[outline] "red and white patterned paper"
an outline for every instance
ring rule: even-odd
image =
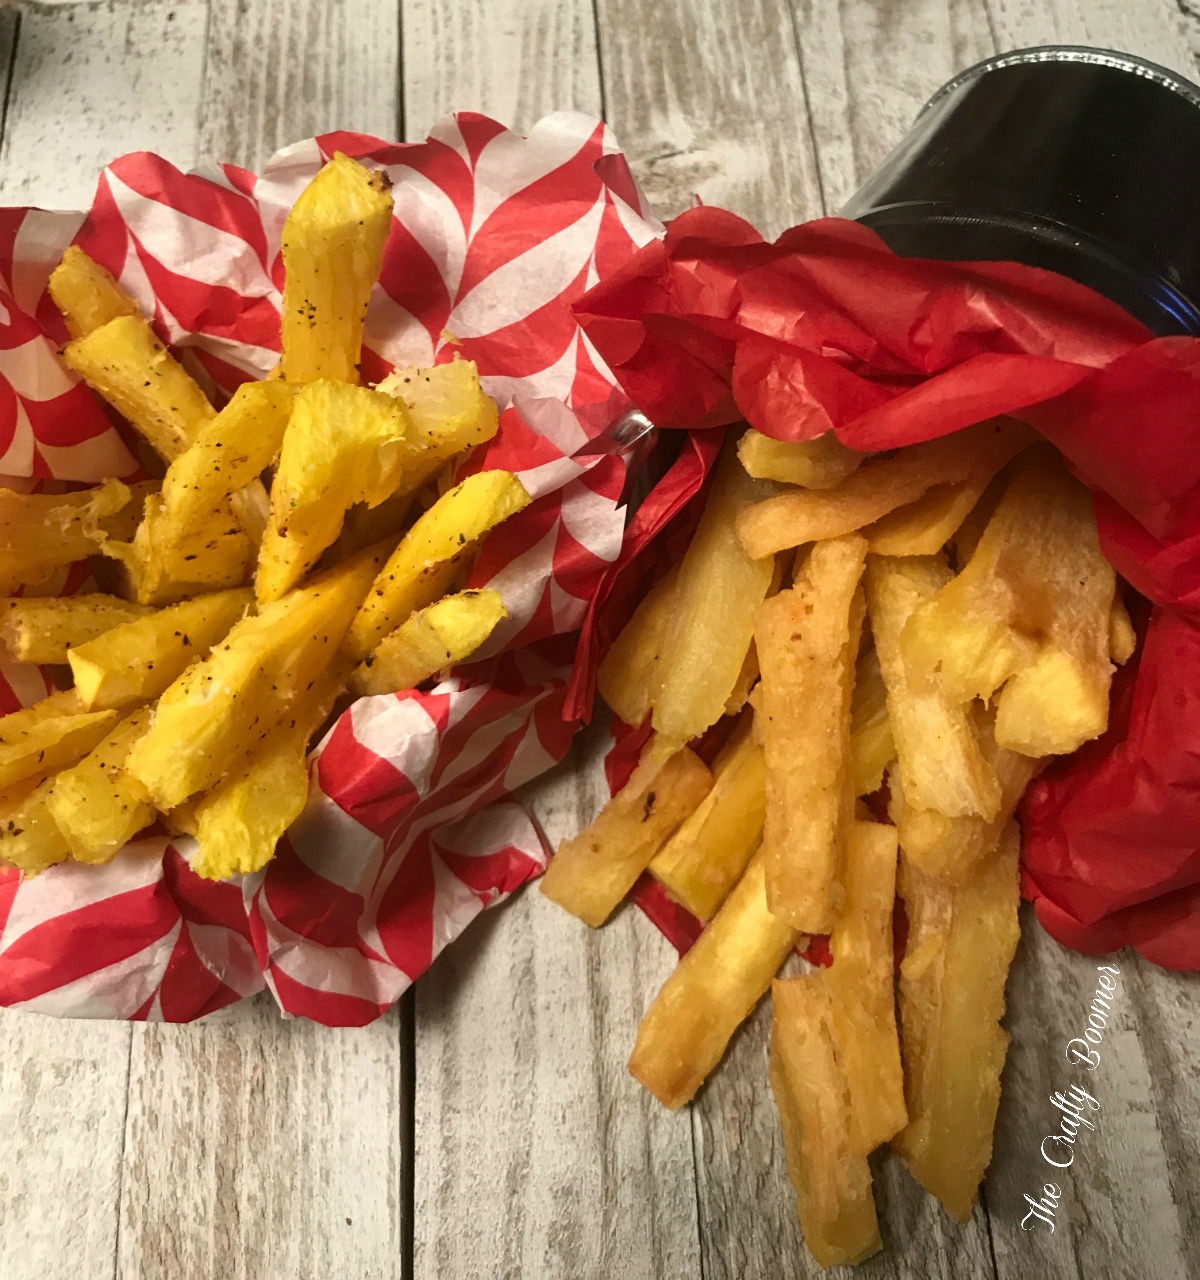
[[[430,692],[361,699],[340,718],[314,753],[311,803],[266,871],[227,884],[206,883],[190,872],[187,841],[146,834],[103,869],[66,863],[28,881],[0,872],[0,1003],[66,1016],[187,1021],[268,987],[284,1012],[341,1026],[377,1018],[484,907],[500,900],[544,866],[546,852],[534,822],[509,793],[563,757],[577,723],[564,709],[575,641],[587,600],[621,547],[624,465],[619,456],[582,448],[626,405],[571,313],[570,303],[662,230],[645,208],[609,132],[598,120],[562,112],[542,120],[525,139],[482,116],[462,114],[442,122],[424,144],[394,144],[342,132],[296,144],[274,156],[261,178],[228,164],[186,174],[149,153],[124,156],[105,169],[88,215],[0,209],[0,475],[8,487],[133,475],[135,458],[99,403],[58,363],[53,350],[65,333],[44,288],[48,274],[72,238],[118,277],[193,371],[221,394],[273,367],[278,355],[282,224],[296,195],[335,149],[389,171],[397,210],[368,317],[364,373],[373,380],[393,365],[471,358],[505,411],[498,436],[471,465],[515,470],[536,500],[485,541],[472,580],[500,590],[511,615],[481,658]],[[47,686],[36,669],[0,670],[0,711],[36,700]],[[62,591],[79,589],[76,573],[63,575]]]

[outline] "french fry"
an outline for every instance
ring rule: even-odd
[[[25,877],[31,877],[69,857],[69,846],[50,815],[48,804],[52,780],[44,779],[35,783],[26,782],[0,793],[0,866],[7,865],[19,869]]]
[[[586,829],[560,846],[540,883],[542,893],[593,928],[601,926],[624,898],[665,841],[711,789],[713,775],[694,753],[685,747],[666,759],[648,748],[624,788],[609,801]]]
[[[749,704],[751,696],[760,679],[760,671],[756,646],[752,640],[741,669],[723,709],[724,716],[729,717],[736,716]]]
[[[1118,590],[1115,594],[1109,620],[1108,644],[1110,660],[1118,665],[1124,665],[1133,654],[1136,648],[1136,634],[1130,616]]]
[[[719,459],[700,522],[681,561],[651,688],[652,720],[656,734],[675,748],[702,734],[720,718],[741,673],[753,636],[753,615],[771,588],[775,567],[772,557],[757,561],[748,558],[733,532],[733,522],[739,512],[765,492],[765,483],[748,477],[729,443]]]
[[[743,433],[738,443],[738,455],[747,473],[756,478],[797,485],[810,489],[827,489],[835,486],[860,466],[864,456],[843,445],[831,431],[811,440],[801,442],[779,441],[750,428]]]
[[[94,639],[69,650],[67,656],[75,682],[74,692],[82,708],[89,710],[130,707],[157,697],[189,666],[223,638],[252,605],[252,593],[246,588],[199,597],[146,615],[113,628]]]
[[[296,200],[284,224],[281,246],[285,275],[281,312],[282,378],[302,384],[324,378],[346,383],[358,383],[364,320],[371,290],[380,274],[384,245],[390,229],[393,205],[387,173],[371,171],[339,152],[323,167]]]
[[[135,428],[163,458],[169,461],[181,454],[216,413],[201,389],[139,315],[121,315],[67,344],[62,353],[62,359]]]
[[[339,667],[326,673],[289,708],[288,715],[269,732],[256,755],[195,803],[193,832],[198,845],[188,864],[197,875],[210,880],[222,880],[259,871],[274,855],[279,839],[304,810],[309,790],[307,743],[330,713],[344,682],[345,669]]]
[[[884,772],[895,757],[895,747],[887,707],[886,688],[875,648],[871,646],[859,655],[852,698],[850,747],[850,774],[855,797],[865,796],[877,791],[882,784]]]
[[[630,1073],[672,1111],[690,1100],[722,1058],[732,1036],[757,1005],[800,935],[767,908],[763,858],[757,855],[707,927],[667,979],[642,1019],[629,1063]]]
[[[992,477],[989,473],[954,484],[939,485],[930,489],[914,503],[896,510],[867,526],[862,533],[868,538],[871,554],[887,556],[925,556],[937,554],[955,535],[986,489]]]
[[[129,487],[114,480],[97,487],[67,494],[21,494],[0,488],[0,591],[8,594],[22,587],[40,582],[55,569],[96,554],[108,534],[105,523],[133,501],[133,493]]]
[[[146,787],[160,810],[170,809],[220,780],[233,760],[251,751],[286,713],[289,704],[327,669],[388,548],[370,549],[237,623],[208,657],[191,665],[164,692],[157,703],[151,729],[133,746],[126,763],[127,770]]]
[[[106,863],[141,830],[155,819],[156,810],[146,791],[123,767],[131,747],[150,726],[151,708],[138,708],[118,723],[96,747],[77,764],[51,778],[47,798],[47,809],[75,860],[95,864]]]
[[[901,652],[901,636],[910,616],[951,580],[951,572],[941,557],[873,557],[868,558],[866,575],[868,612],[887,692],[888,714],[906,796],[917,807],[936,810],[951,817],[976,816],[990,821],[1000,806],[1000,787],[993,769],[984,758],[969,708],[952,699],[932,676],[909,672]]]
[[[107,710],[83,711],[74,690],[52,694],[27,708],[12,712],[0,719],[0,789],[6,789],[28,778],[41,778],[74,763],[93,748],[106,734],[117,720],[116,712]]]
[[[709,920],[737,882],[760,843],[765,812],[765,764],[761,747],[753,738],[751,718],[747,714],[714,760],[712,789],[663,846],[648,868],[673,898],[703,922]]]
[[[1031,434],[1022,425],[997,420],[922,444],[913,445],[890,456],[867,461],[834,488],[825,491],[795,490],[779,494],[749,507],[737,517],[737,533],[748,554],[756,558],[815,541],[838,537],[861,529],[914,502],[935,486],[957,483],[979,473],[986,463],[994,471],[1028,443]]]
[[[651,682],[662,648],[662,640],[672,606],[677,567],[673,566],[647,592],[600,664],[597,674],[597,689],[608,705],[624,723],[633,727],[641,726],[651,709]]]
[[[999,782],[1001,793],[1000,806],[991,821],[975,817],[948,817],[938,811],[919,808],[908,802],[901,777],[894,770],[889,777],[891,819],[897,827],[901,846],[908,861],[924,874],[951,883],[960,883],[968,879],[995,849],[1026,788],[1045,762],[999,747],[995,742],[994,713],[977,712],[975,716],[981,747]]]
[[[413,688],[447,668],[465,661],[484,643],[507,614],[499,592],[484,589],[467,591],[448,596],[411,615],[403,624],[383,640],[351,676],[350,687],[357,694],[366,696]]]
[[[796,1192],[798,1213],[807,1246],[821,1267],[859,1262],[882,1249],[867,1158],[851,1146],[851,1099],[833,1035],[833,1003],[825,972],[772,983],[773,1011],[769,1075],[783,1134],[790,1180]]]
[[[449,588],[461,562],[490,530],[529,504],[530,498],[518,479],[509,472],[496,470],[475,473],[444,495],[413,524],[383,568],[353,621],[344,646],[348,658],[360,663],[386,635],[407,620],[412,613],[440,598]]]
[[[90,333],[111,320],[124,316],[138,316],[138,306],[120,287],[109,272],[98,264],[76,245],[70,245],[65,251],[59,265],[49,276],[48,287],[52,300],[63,316],[71,338],[78,338]]]
[[[863,615],[861,580],[867,542],[854,534],[815,545],[793,587],[765,601],[754,616],[755,637],[761,669],[761,715],[755,721],[766,761],[766,812],[763,842],[768,900],[772,912],[800,931],[829,932],[841,909],[845,830],[851,816],[853,799],[848,770],[852,688]]]
[[[1000,1078],[1009,1038],[999,1025],[1005,1009],[1005,985],[1019,936],[1019,833],[1010,823],[997,854],[963,885],[951,887],[925,877],[901,859],[900,888],[909,921],[908,942],[900,973],[901,1040],[909,1123],[892,1141],[915,1178],[961,1222],[969,1218],[992,1151],[993,1132],[1000,1093]]]
[[[846,904],[829,940],[834,960],[827,977],[834,1038],[845,1074],[850,1100],[849,1141],[852,1152],[865,1156],[899,1132],[907,1122],[894,997],[893,915],[898,849],[895,828],[880,823],[856,821],[850,828],[845,874]]]
[[[150,610],[114,596],[91,593],[58,598],[23,598],[0,602],[4,610],[3,621],[0,625],[0,638],[15,659],[25,662],[47,664],[66,664],[68,649],[86,642],[121,624],[146,615]]]

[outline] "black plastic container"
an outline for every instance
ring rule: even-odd
[[[1013,52],[979,63],[948,82],[921,111],[908,134],[842,212],[870,226],[899,254],[932,258],[1010,260],[1055,270],[1107,295],[1159,334],[1200,334],[1200,87],[1161,67],[1118,52],[1070,46],[1053,46]]]

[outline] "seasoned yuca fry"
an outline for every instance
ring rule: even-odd
[[[897,1133],[907,1122],[894,997],[893,915],[898,849],[895,828],[872,822],[855,821],[850,828],[845,875],[846,906],[829,939],[834,962],[827,975],[834,1037],[845,1073],[850,1100],[849,1140],[852,1151],[865,1156]]]
[[[71,649],[66,656],[75,679],[74,693],[83,709],[125,708],[157,697],[194,661],[204,656],[253,605],[252,593],[247,588],[201,596],[112,628],[94,639]]]
[[[197,849],[189,861],[192,870],[205,879],[222,880],[259,870],[272,858],[285,831],[303,812],[309,793],[308,742],[328,716],[343,685],[345,671],[341,668],[322,674],[312,689],[302,694],[289,709],[288,716],[270,731],[255,756],[195,803],[193,820]]]
[[[924,556],[937,554],[954,535],[977,503],[990,482],[992,476],[988,474],[954,484],[940,485],[930,489],[916,502],[892,512],[863,529],[872,553],[889,556]]]
[[[765,765],[761,746],[754,740],[749,712],[713,761],[713,787],[649,864],[649,871],[675,899],[703,922],[710,919],[743,873],[760,842],[765,812]]]
[[[908,802],[900,776],[894,771],[889,775],[890,813],[899,833],[900,843],[909,862],[927,875],[953,883],[959,883],[969,878],[996,847],[1026,788],[1045,762],[996,746],[994,734],[994,713],[976,712],[976,722],[983,753],[996,774],[1001,790],[1000,808],[990,821],[975,817],[952,818],[933,810],[917,808]]]
[[[384,245],[390,228],[393,205],[387,173],[373,172],[339,152],[322,168],[296,200],[284,224],[281,245],[285,276],[281,313],[282,377],[289,382],[308,383],[323,378],[348,383],[358,383],[364,321],[371,290],[380,274]]]
[[[1130,616],[1118,590],[1115,594],[1109,620],[1108,644],[1110,658],[1116,665],[1124,665],[1134,653],[1136,646],[1136,634]]]
[[[150,730],[133,746],[125,768],[147,788],[160,810],[173,808],[195,793],[210,787],[225,774],[231,760],[252,750],[286,714],[289,704],[330,666],[351,620],[386,554],[386,547],[371,549],[325,573],[254,615],[238,622],[206,659],[192,664],[159,698]]]
[[[796,1192],[798,1213],[807,1246],[821,1267],[855,1263],[882,1249],[867,1157],[851,1148],[851,1098],[832,1032],[833,1012],[827,972],[773,982],[770,1081],[783,1133],[790,1180]]]
[[[354,619],[344,646],[347,655],[356,662],[361,661],[391,632],[417,610],[439,599],[449,588],[462,560],[474,551],[476,543],[494,527],[529,504],[530,496],[512,473],[498,470],[475,473],[444,495],[415,522],[383,568]]]
[[[753,690],[759,682],[760,672],[756,648],[752,640],[742,667],[724,707],[723,713],[725,717],[737,716],[749,702]]]
[[[1020,424],[997,420],[901,450],[887,457],[868,460],[835,488],[825,491],[793,490],[753,505],[737,517],[737,533],[748,553],[756,558],[814,541],[837,537],[860,529],[917,500],[935,486],[962,482],[989,466],[995,471],[1028,443],[1031,433]]]
[[[62,352],[62,359],[137,430],[165,460],[170,461],[183,452],[216,413],[200,387],[180,365],[141,316],[120,315],[68,344]]]
[[[903,656],[912,672],[938,675],[949,696],[961,702],[990,697],[1012,676],[1039,664],[1011,702],[1012,710],[1059,728],[1073,747],[1105,727],[1112,668],[1108,658],[1108,625],[1115,584],[1114,572],[1100,554],[1090,496],[1050,451],[1036,450],[1019,463],[965,568],[909,619],[902,641]],[[1021,736],[1033,754],[1046,754],[1046,743]],[[1014,725],[1012,746],[1017,746],[1018,726]]]
[[[541,892],[592,927],[600,927],[624,898],[665,841],[708,792],[712,784],[712,773],[694,753],[685,747],[665,760],[648,748],[624,788],[613,796],[587,828],[560,846],[541,881]]]
[[[640,726],[650,712],[651,681],[662,647],[662,640],[672,606],[677,567],[673,567],[652,586],[608,651],[597,672],[597,689],[608,705],[624,723],[633,727]]]
[[[53,779],[46,778],[36,783],[26,781],[0,793],[0,866],[9,865],[17,868],[26,876],[32,876],[70,857],[69,847],[49,812],[48,801]]]
[[[852,689],[863,616],[861,580],[867,542],[854,534],[815,545],[793,587],[765,601],[754,616],[755,638],[762,672],[761,715],[756,718],[756,731],[764,747],[766,767],[766,813],[763,842],[768,902],[774,913],[800,931],[827,933],[836,921],[842,902],[841,876],[846,828],[852,813],[853,798],[848,769]]]
[[[895,748],[887,707],[886,688],[880,668],[878,655],[873,646],[861,652],[857,664],[852,700],[850,747],[850,774],[855,797],[865,796],[877,791],[882,784],[884,772],[895,757]]]
[[[105,541],[102,554],[121,563],[124,591],[143,605],[161,607],[174,604],[196,595],[238,587],[248,579],[256,548],[228,507],[212,516],[212,525],[199,537],[177,542],[157,495],[148,497],[144,516],[132,542]]]
[[[826,489],[836,486],[860,465],[865,455],[856,452],[843,445],[831,431],[815,439],[801,442],[779,441],[750,428],[744,432],[738,443],[738,455],[747,473],[753,477],[797,485],[811,489]]]
[[[66,597],[26,598],[0,602],[4,615],[0,628],[0,638],[17,661],[50,664],[66,664],[68,649],[86,642],[121,624],[146,615],[149,609],[114,596],[92,593]]]
[[[866,573],[868,612],[887,692],[888,714],[906,796],[917,807],[936,810],[951,817],[977,816],[990,821],[1000,806],[1000,786],[981,749],[970,708],[949,697],[933,677],[908,671],[901,652],[901,636],[911,615],[951,580],[952,573],[941,556],[897,558],[870,556]]]
[[[652,716],[655,733],[672,746],[680,746],[703,733],[720,718],[743,668],[753,636],[753,612],[770,590],[775,568],[772,556],[758,561],[749,558],[734,535],[733,522],[738,513],[765,493],[768,483],[749,478],[738,461],[731,438],[717,464],[703,514],[679,568],[651,690]]]
[[[295,387],[277,380],[244,383],[220,412],[198,434],[194,442],[171,463],[162,482],[162,508],[176,544],[209,525],[215,515],[238,493],[256,482],[264,470],[276,460],[297,391]]]
[[[953,888],[927,878],[901,860],[900,889],[910,925],[906,953],[900,972],[901,1040],[909,1123],[892,1141],[915,1178],[961,1222],[969,1218],[991,1154],[1001,1075],[1009,1037],[999,1024],[1005,1009],[1005,984],[1019,937],[1019,835],[1014,824],[1009,824],[998,852],[967,882]]]
[[[270,518],[259,555],[255,586],[259,604],[275,600],[294,587],[340,534],[347,510],[356,503],[374,507],[395,493],[416,450],[409,414],[401,401],[367,388],[323,379],[306,386],[297,395],[283,439],[272,485]]]
[[[129,487],[114,480],[97,487],[67,494],[21,494],[0,488],[0,591],[7,594],[21,587],[42,581],[49,571],[96,554],[107,535],[106,521],[131,504],[134,495]]]
[[[65,250],[61,262],[49,276],[48,287],[52,300],[63,316],[71,338],[79,338],[120,316],[137,316],[138,306],[120,287],[110,273],[74,244]]]
[[[49,779],[48,810],[76,861],[98,864],[107,862],[142,829],[154,821],[156,810],[144,787],[123,770],[124,762],[133,745],[150,725],[151,708],[137,708],[123,720],[79,763]]]
[[[7,788],[28,778],[40,778],[75,763],[101,740],[117,720],[116,712],[107,710],[84,711],[74,690],[52,694],[28,707],[0,718],[0,788]]]
[[[763,858],[757,855],[710,923],[665,982],[640,1023],[636,1044],[628,1064],[630,1073],[671,1110],[689,1101],[721,1059],[735,1031],[756,1006],[800,936],[767,908]]]
[[[451,595],[415,613],[383,640],[351,676],[350,687],[358,695],[383,694],[413,688],[445,669],[466,660],[484,643],[507,614],[501,595],[497,591],[484,589],[467,591]]]

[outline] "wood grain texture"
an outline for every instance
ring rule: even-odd
[[[572,109],[599,115],[602,105],[592,8],[588,0],[484,0],[479,4],[462,0],[407,0],[403,7],[405,126],[408,140],[423,140],[436,120],[455,110],[487,113],[520,133],[550,111]]]
[[[646,6],[638,0],[596,0],[608,118],[631,161],[633,172],[653,206],[664,218],[681,212],[697,194],[702,201],[735,210],[768,235],[820,212],[822,195],[809,137],[805,91],[797,58],[791,15],[785,0],[713,0],[702,5],[676,0]]]
[[[398,85],[400,70],[400,5],[384,5],[375,0],[289,0],[289,4],[250,3],[246,0],[210,0],[200,125],[200,153],[206,158],[242,164],[257,172],[275,149],[318,133],[339,129],[374,134],[391,141],[401,136]]]
[[[140,0],[135,4],[108,2],[55,6],[29,3],[21,6],[18,54],[11,80],[5,131],[0,150],[0,197],[6,203],[82,209],[90,202],[99,170],[110,160],[131,150],[152,149],[184,167],[195,162],[207,5],[201,0]]]
[[[532,890],[471,926],[461,945],[450,948],[416,987],[417,1054],[414,1276],[652,1278],[700,1274],[691,1139],[687,1115],[670,1115],[640,1089],[624,1070],[639,1016],[675,961],[670,947],[634,912],[625,908],[604,930],[592,932]],[[602,800],[600,762],[578,748],[566,766],[527,793],[552,842],[581,826]]]
[[[28,1277],[103,1276],[111,1274],[116,1240],[131,1027],[127,1025],[61,1021],[30,1013],[5,1010],[0,1018],[4,1049],[0,1057],[0,1275],[18,1280]]]

